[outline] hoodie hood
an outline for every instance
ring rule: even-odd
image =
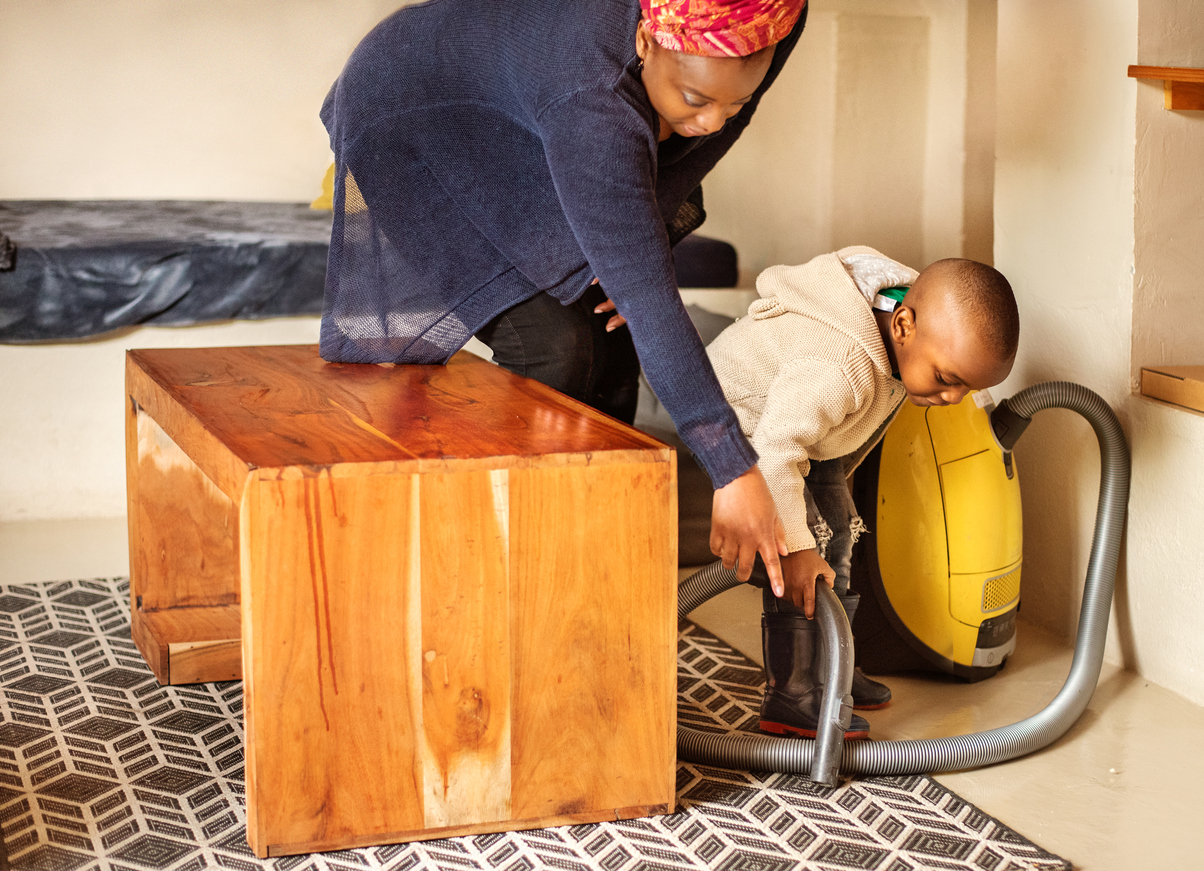
[[[749,316],[759,320],[792,313],[816,320],[851,337],[864,350],[876,369],[886,376],[891,375],[891,366],[871,305],[874,294],[887,287],[912,285],[919,273],[867,246],[853,246],[818,256],[804,264],[796,266],[774,266],[763,271],[756,282],[759,299],[749,307]]]

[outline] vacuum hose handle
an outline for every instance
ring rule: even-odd
[[[843,751],[844,737],[851,724],[853,705],[851,690],[854,668],[854,640],[845,610],[832,588],[825,583],[817,582],[815,586],[815,615],[824,648],[827,668],[824,694],[817,727],[815,752],[811,764],[810,777],[812,781],[831,787],[836,786]]]

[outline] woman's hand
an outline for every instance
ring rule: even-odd
[[[784,578],[784,593],[779,597],[787,599],[797,607],[802,609],[807,618],[813,619],[815,610],[815,584],[821,579],[831,587],[834,582],[835,575],[829,564],[813,549],[792,552],[781,560]]]
[[[621,314],[616,314],[608,320],[606,327],[607,332],[613,331],[627,322]],[[599,314],[615,310],[615,304],[608,299],[594,308],[594,313]],[[594,283],[598,283],[596,279]]]
[[[753,466],[741,476],[714,492],[710,544],[711,552],[720,557],[725,568],[736,568],[738,580],[748,581],[757,553],[761,554],[775,595],[781,597],[785,590],[779,555],[786,555],[785,531],[764,478],[757,467]]]

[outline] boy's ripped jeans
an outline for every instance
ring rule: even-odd
[[[839,459],[821,461],[812,461],[806,480],[806,491],[808,524],[821,556],[828,562],[835,575],[833,588],[838,596],[848,596],[852,548],[866,527],[858,515],[847,485],[843,462]],[[762,558],[758,554],[749,583],[762,588],[765,613],[802,614],[802,610],[787,599],[778,599],[772,592]]]

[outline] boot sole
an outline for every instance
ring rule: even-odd
[[[815,739],[817,730],[803,728],[761,719],[758,726],[763,732],[780,735],[793,735]],[[845,731],[845,740],[854,740],[869,739],[869,730]]]
[[[880,710],[890,705],[891,700],[889,700],[876,704],[854,704],[853,706],[854,710]]]

